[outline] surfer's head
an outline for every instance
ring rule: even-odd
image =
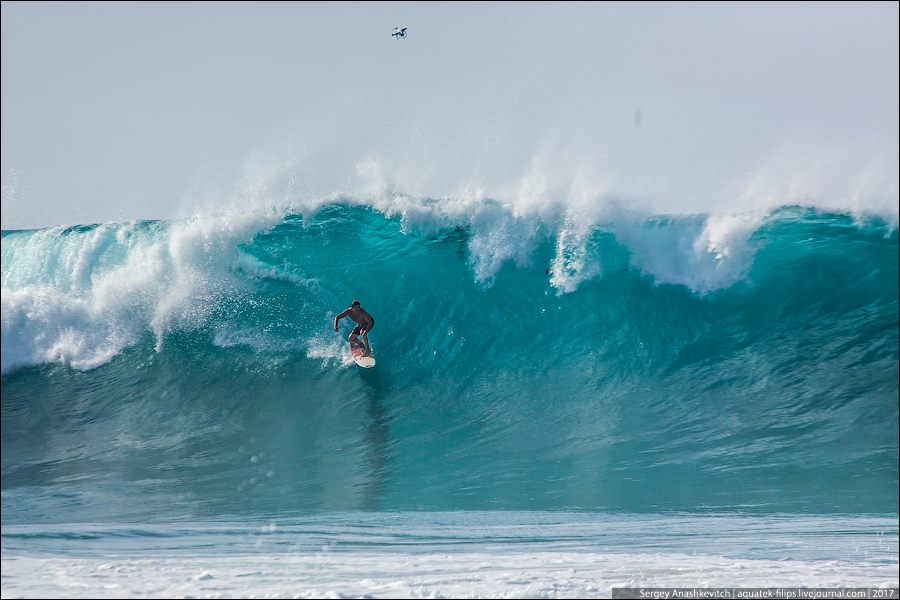
[[[360,302],[358,300],[354,300],[351,304],[350,307],[356,307],[360,306]]]

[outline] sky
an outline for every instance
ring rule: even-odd
[[[722,205],[745,208],[764,195],[786,202],[802,197],[826,197],[836,205],[859,203],[896,214],[900,101],[900,23],[898,3],[420,3],[2,2],[2,229],[183,217],[214,204],[247,198],[248,182],[287,173],[291,190],[256,185],[256,192],[313,196],[363,193],[373,185],[431,197],[451,196],[474,187],[489,196],[519,195],[538,174],[545,194],[573,194],[576,181],[591,180],[590,193],[654,199],[656,207],[699,211]],[[394,27],[408,27],[407,39],[391,38]]]

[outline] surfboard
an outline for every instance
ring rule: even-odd
[[[376,362],[372,356],[363,356],[364,348],[351,344],[351,356],[358,365],[365,368],[370,368],[375,366]]]

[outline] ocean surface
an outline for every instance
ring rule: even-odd
[[[736,213],[659,214],[610,205],[588,211],[550,204],[531,210],[484,198],[457,201],[387,195],[375,199],[339,195],[319,204],[205,214],[177,220],[112,223],[2,233],[2,596],[299,597],[602,597],[618,586],[898,586],[898,410],[898,230],[895,218],[793,205]],[[356,299],[377,321],[369,337],[378,366],[362,370],[349,359],[346,319],[335,334],[332,319]]]

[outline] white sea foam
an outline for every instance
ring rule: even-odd
[[[315,554],[213,554],[174,557],[162,555],[141,556],[129,553],[94,558],[36,556],[3,554],[4,597],[128,598],[210,597],[279,598],[610,598],[613,588],[813,587],[818,588],[897,588],[897,564],[860,561],[788,561],[743,559],[713,554],[701,556],[663,553],[621,554],[587,552],[449,552],[440,554],[396,552],[329,552],[327,547]]]
[[[610,598],[613,588],[807,587],[898,587],[896,517],[808,516],[742,517],[726,516],[617,516],[500,512],[473,513],[341,513],[310,519],[303,524],[266,522],[260,526],[224,524],[166,525],[125,525],[5,526],[2,559],[4,597],[191,597],[558,598]]]
[[[236,294],[246,287],[244,280],[231,274],[238,256],[237,247],[258,232],[280,220],[280,216],[248,214],[203,217],[148,226],[138,223],[100,225],[88,231],[67,232],[61,227],[3,237],[2,336],[2,373],[18,365],[64,362],[78,369],[94,369],[151,332],[160,348],[167,333],[176,327],[188,330],[204,325],[219,298]]]
[[[752,264],[756,249],[750,242],[750,237],[764,220],[765,213],[753,212],[733,215],[688,216],[679,218],[641,218],[631,215],[616,219],[615,228],[617,239],[631,251],[633,265],[654,277],[656,282],[679,284],[701,294],[728,287],[745,278]]]
[[[306,341],[307,346],[306,353],[307,357],[313,359],[321,359],[324,365],[336,359],[341,365],[346,366],[350,365],[353,361],[347,349],[347,343],[337,334],[332,335],[324,335],[316,336]]]

